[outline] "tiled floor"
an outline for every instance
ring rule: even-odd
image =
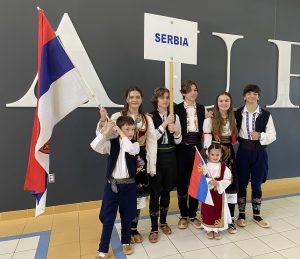
[[[195,229],[191,226],[185,230],[177,229],[178,216],[175,212],[171,212],[168,218],[168,223],[172,226],[173,234],[168,236],[159,233],[159,242],[155,244],[149,243],[148,238],[150,223],[148,216],[142,216],[139,225],[140,231],[144,238],[144,243],[134,245],[135,253],[126,257],[130,259],[145,259],[160,258],[164,259],[201,258],[205,259],[216,258],[253,258],[257,259],[300,258],[300,195],[266,200],[263,203],[262,215],[272,223],[272,229],[263,229],[251,221],[251,206],[247,206],[247,215],[249,220],[246,229],[238,228],[238,233],[234,235],[224,232],[222,240],[207,240],[204,230]],[[98,209],[42,216],[38,218],[29,218],[6,221],[0,221],[0,259],[16,258],[29,259],[69,259],[92,259],[96,257],[101,226],[98,220]],[[120,223],[117,222],[113,231],[110,254],[110,258],[127,258],[121,253],[120,242]],[[176,210],[176,200],[172,200],[172,208]]]

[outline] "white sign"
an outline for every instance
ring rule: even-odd
[[[144,28],[144,58],[147,59],[182,63],[197,65],[197,43],[198,23],[164,16],[145,13]]]

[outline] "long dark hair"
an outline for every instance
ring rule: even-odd
[[[217,95],[214,106],[213,112],[214,116],[212,119],[212,132],[214,136],[219,136],[220,138],[223,129],[224,123],[225,122],[221,115],[218,105],[218,100],[220,96],[225,95],[229,97],[230,99],[230,106],[227,112],[228,116],[229,123],[231,132],[231,134],[237,135],[238,131],[237,130],[235,118],[233,108],[231,95],[227,92],[221,92],[221,93]]]
[[[126,90],[125,95],[125,101],[124,110],[123,108],[122,113],[123,115],[127,115],[129,108],[129,106],[126,100],[129,95],[132,91],[136,91],[140,93],[140,94],[143,99],[143,95],[142,92],[139,87],[135,86],[131,86],[133,87],[130,87]],[[142,110],[142,102],[141,105],[139,107],[139,112],[140,114],[144,114],[144,112]]]

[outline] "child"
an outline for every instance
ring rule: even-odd
[[[156,175],[150,177],[150,196],[149,211],[151,219],[151,231],[149,235],[149,241],[155,244],[158,240],[158,217],[160,217],[160,228],[164,234],[169,235],[173,232],[166,221],[170,202],[170,191],[176,186],[176,161],[175,144],[179,144],[181,141],[181,128],[178,116],[173,114],[169,114],[168,109],[170,103],[169,94],[169,90],[165,88],[156,88],[152,97],[152,103],[155,110],[151,113],[156,131],[157,143],[158,147],[157,152]]]
[[[103,225],[101,240],[99,246],[99,254],[95,259],[108,258],[108,253],[110,240],[118,208],[120,213],[122,230],[121,231],[121,239],[123,254],[128,255],[133,253],[133,249],[130,243],[131,235],[131,221],[135,218],[137,205],[136,202],[136,189],[135,178],[137,169],[136,165],[137,163],[135,155],[139,153],[140,150],[138,142],[133,143],[130,141],[133,137],[134,133],[134,122],[132,118],[127,116],[122,116],[117,119],[116,123],[110,120],[93,141],[90,146],[96,151],[102,154],[109,154],[108,158],[107,173],[106,175],[107,181],[105,185],[100,214],[99,218]],[[116,130],[119,134],[119,138],[107,140],[107,136],[110,136],[112,130]]]
[[[203,124],[205,117],[205,107],[202,105],[197,103],[196,101],[198,94],[198,88],[197,83],[191,80],[184,81],[181,87],[181,91],[184,101],[174,107],[175,112],[179,117],[182,130],[182,142],[176,147],[177,163],[177,190],[178,202],[180,213],[180,218],[178,224],[178,229],[187,229],[189,221],[195,228],[201,228],[201,223],[196,214],[198,207],[198,200],[188,195],[188,186],[190,181],[195,155],[195,144],[200,151],[202,148],[201,138],[203,130]]]
[[[251,179],[252,199],[253,219],[260,227],[267,228],[271,226],[269,222],[261,218],[260,213],[262,198],[262,193],[261,184],[267,181],[268,167],[268,158],[266,150],[267,145],[276,140],[276,133],[271,113],[263,109],[257,104],[260,97],[260,88],[256,85],[249,85],[244,88],[243,94],[245,105],[236,111],[235,115],[237,124],[237,128],[239,132],[238,138],[239,146],[236,159],[237,163],[237,171],[239,188],[238,197],[239,216],[237,222],[240,227],[245,227],[246,225],[245,217],[246,201],[246,192],[249,181]]]
[[[130,116],[135,121],[135,131],[133,139],[139,143],[140,147],[140,151],[137,157],[137,173],[136,177],[137,197],[137,208],[136,215],[132,222],[131,227],[132,243],[140,243],[144,240],[138,229],[138,224],[140,212],[146,205],[146,197],[149,193],[149,179],[148,175],[154,176],[156,172],[156,164],[157,142],[154,125],[151,117],[142,110],[143,93],[138,87],[129,87],[125,94],[125,102],[124,109],[120,112],[115,113],[110,117],[115,122],[119,116]],[[106,114],[100,110],[101,117],[99,125],[102,126],[106,121]]]
[[[201,209],[201,216],[202,224],[203,228],[207,231],[207,238],[220,240],[221,236],[220,231],[226,230],[231,222],[231,217],[225,193],[226,188],[231,184],[231,173],[228,167],[225,166],[225,164],[220,162],[222,155],[222,150],[220,144],[212,144],[208,149],[208,159],[206,177],[209,187],[210,192],[215,206],[208,205],[202,202]]]
[[[236,126],[235,117],[232,104],[232,98],[230,94],[226,92],[221,92],[216,98],[213,111],[214,117],[205,119],[203,127],[204,135],[204,142],[203,144],[204,148],[208,148],[212,142],[219,142],[223,148],[228,150],[226,159],[223,161],[230,170],[232,175],[232,182],[226,190],[227,199],[229,208],[231,214],[232,222],[229,226],[228,231],[229,233],[234,234],[237,232],[235,224],[234,219],[235,204],[237,203],[237,193],[238,189],[236,173],[236,167],[235,152],[233,146],[235,144],[237,136],[237,130]]]

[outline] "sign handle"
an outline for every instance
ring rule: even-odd
[[[174,114],[174,95],[173,91],[174,85],[174,66],[173,62],[169,62],[169,97],[170,101],[169,110],[170,114]]]

